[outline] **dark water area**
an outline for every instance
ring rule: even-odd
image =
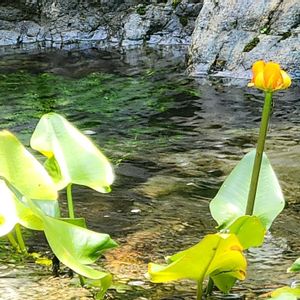
[[[188,77],[185,73],[185,49],[162,49],[127,50],[123,52],[91,50],[76,52],[51,51],[40,53],[11,55],[0,57],[0,129],[10,129],[27,147],[32,132],[40,117],[45,113],[54,111],[65,116],[99,145],[115,166],[116,178],[110,194],[100,194],[86,188],[74,187],[74,199],[76,213],[85,217],[90,228],[110,234],[121,245],[118,249],[108,252],[102,262],[114,275],[117,283],[128,283],[125,292],[123,287],[108,292],[108,299],[194,299],[195,285],[189,282],[177,282],[164,285],[149,283],[144,277],[148,262],[162,262],[164,257],[195,244],[206,234],[215,231],[216,224],[209,214],[209,203],[228,174],[245,153],[255,146],[256,142],[263,100],[263,93],[246,87],[248,82],[217,78],[204,79]],[[300,222],[300,85],[295,83],[291,89],[274,94],[275,104],[267,141],[266,150],[282,186],[287,203],[285,210],[276,220],[261,248],[248,250],[248,276],[245,281],[236,285],[233,292],[254,300],[259,295],[297,279],[296,274],[287,274],[286,270],[295,259],[300,256],[299,228]],[[35,265],[24,265],[21,273],[14,266],[21,265],[14,261],[0,268],[0,299],[46,299],[38,285],[31,288],[41,277],[45,279],[51,273],[43,275]],[[40,235],[35,235],[26,242],[37,251],[46,247]],[[61,200],[64,205],[65,196],[62,192]],[[60,297],[55,291],[52,299]],[[26,289],[20,290],[20,282]],[[65,295],[63,299],[74,299]]]

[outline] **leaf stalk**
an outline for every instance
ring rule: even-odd
[[[68,183],[67,190],[67,200],[68,206],[69,218],[75,219],[74,208],[72,194],[72,183],[70,183],[69,185]]]
[[[15,231],[17,239],[20,249],[21,252],[27,254],[27,251],[23,237],[20,225],[18,224],[16,224],[15,229]]]
[[[19,250],[20,249],[18,244],[13,234],[12,233],[8,233],[7,236],[7,237],[13,248],[15,248],[18,252]]]
[[[197,282],[197,295],[196,300],[202,300],[203,292],[203,278],[200,278]]]

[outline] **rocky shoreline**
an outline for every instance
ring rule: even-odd
[[[93,42],[104,42],[109,45],[120,46],[136,46],[145,44],[164,45],[190,44],[195,22],[203,4],[198,1],[181,1],[177,3],[169,0],[165,3],[159,3],[155,0],[143,5],[143,1],[101,1],[94,4],[75,1],[36,1],[24,1],[23,5],[17,5],[8,1],[0,6],[0,46],[15,45],[13,46],[37,43],[51,47],[64,47],[69,44],[86,41]]]
[[[259,5],[250,0],[226,0],[222,1],[214,0],[112,0],[89,1],[61,0],[21,0],[17,2],[6,0],[2,0],[0,6],[0,54],[5,54],[9,52],[26,51],[53,48],[68,50],[91,48],[124,48],[148,46],[155,47],[167,47],[177,45],[189,45],[188,58],[188,72],[194,76],[213,74],[218,76],[243,77],[249,70],[253,62],[258,59],[276,60],[295,77],[300,77],[300,2],[296,0],[285,1],[279,0],[269,0]]]

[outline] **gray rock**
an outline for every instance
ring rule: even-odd
[[[19,43],[20,32],[9,30],[0,30],[0,46],[11,45],[15,45]]]
[[[162,36],[159,34],[153,34],[155,35],[151,35],[149,40],[146,42],[149,44],[159,44],[162,39]]]
[[[25,20],[27,29],[26,31],[26,35],[29,37],[37,37],[40,31],[41,31],[41,27],[40,25],[35,23],[35,22],[26,21]]]
[[[16,21],[22,20],[23,15],[21,9],[13,7],[7,6],[9,7],[1,6],[0,7],[0,19],[2,20],[15,22]]]
[[[0,30],[13,30],[15,28],[15,24],[12,22],[11,22],[4,20],[0,20]]]
[[[127,40],[134,40],[136,41],[144,39],[150,27],[150,21],[148,20],[143,20],[143,19],[139,14],[135,13],[134,13],[130,15],[129,15],[128,19],[125,23],[124,28],[124,39]]]
[[[189,52],[189,72],[193,75],[197,75],[211,73],[231,74],[231,76],[239,76],[249,70],[254,61],[260,59],[277,61],[279,63],[290,72],[294,73],[298,72],[300,65],[300,38],[299,34],[300,22],[300,4],[299,0],[282,1],[280,0],[256,1],[248,0],[225,0],[221,1],[215,0],[206,0],[197,19],[194,32],[192,36],[192,42]]]
[[[107,29],[104,27],[101,27],[97,28],[97,30],[95,30],[92,37],[91,36],[91,40],[103,40],[107,39],[108,35]]]
[[[173,16],[167,24],[166,23],[165,29],[167,32],[172,33],[177,32],[177,34],[181,34],[180,33],[182,29],[182,26],[178,18],[179,17]]]
[[[61,32],[62,40],[65,43],[76,43],[74,42],[78,41],[78,35],[79,31],[77,30],[72,30],[70,31],[65,31]]]
[[[194,26],[196,15],[203,4],[200,0],[184,0],[175,8],[172,0],[166,2],[155,0],[142,1],[136,0],[112,0],[88,1],[66,0],[33,0],[5,1],[0,4],[0,30],[5,30],[0,37],[2,45],[27,44],[27,48],[32,46],[28,45],[33,42],[42,43],[42,47],[64,47],[73,48],[69,45],[74,43],[79,47],[86,47],[87,42],[99,45],[104,42],[108,44],[130,46],[138,46],[147,41],[151,44],[162,44],[162,45],[187,43]],[[11,30],[12,36],[6,33]],[[17,37],[15,32],[20,32]]]
[[[51,37],[51,41],[57,43],[57,44],[61,44],[62,42],[62,37],[60,33],[55,33],[57,34],[53,34]]]

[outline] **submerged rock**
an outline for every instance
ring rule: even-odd
[[[214,0],[206,0],[196,21],[195,30],[192,37],[192,42],[189,53],[189,70],[191,74],[196,75],[215,73],[222,75],[227,75],[236,77],[245,76],[245,70],[249,70],[253,62],[259,59],[278,61],[285,69],[297,75],[300,68],[300,2],[297,0],[286,1],[278,0],[258,1],[246,0],[226,0],[222,1]]]

